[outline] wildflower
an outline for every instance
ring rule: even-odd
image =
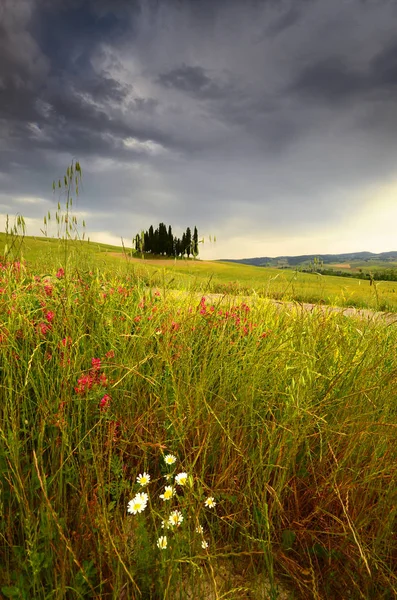
[[[186,484],[187,480],[187,473],[183,472],[178,474],[175,476],[175,483],[179,485],[183,486]]]
[[[64,277],[64,273],[65,273],[63,268],[61,267],[56,274],[56,276],[59,280],[60,279],[63,277]]]
[[[171,486],[165,486],[165,490],[163,494],[160,495],[160,498],[164,500],[163,501],[169,500],[175,495],[175,491],[173,487]]]
[[[183,519],[183,516],[181,512],[177,510],[174,510],[170,515],[168,521],[171,526],[178,526],[182,523]]]
[[[95,371],[96,371],[100,370],[101,366],[101,359],[99,358],[92,358],[91,362],[92,366],[92,370]]]
[[[106,354],[106,358],[110,359],[113,358],[114,358],[115,354],[114,350],[109,350]]]
[[[158,539],[157,543],[157,547],[162,550],[166,549],[167,547],[167,537],[165,536],[160,536]]]
[[[38,324],[42,335],[46,335],[49,330],[50,332],[51,327],[48,325],[42,322]]]
[[[171,454],[167,454],[164,458],[164,460],[167,465],[171,465],[175,463],[177,459],[176,458],[175,456]]]
[[[214,508],[216,505],[216,503],[213,497],[208,497],[205,501],[205,506],[209,508]]]
[[[50,311],[48,311],[45,315],[46,320],[50,323],[53,321],[55,314],[54,316],[54,312]]]
[[[82,395],[92,388],[95,382],[92,376],[88,374],[89,375],[85,375],[78,379],[78,385],[74,388],[76,393]]]
[[[99,403],[99,407],[101,411],[105,411],[109,408],[110,400],[111,402],[111,397],[107,394],[105,394],[102,398]]]
[[[150,476],[148,473],[144,472],[143,474],[139,474],[137,478],[137,483],[138,483],[143,487],[147,485],[150,481]]]
[[[203,549],[207,549],[209,544],[208,543],[207,541],[203,540],[201,544],[201,546]]]
[[[195,530],[198,534],[203,534],[203,527],[202,525],[198,525]]]
[[[47,296],[52,296],[53,288],[51,284],[47,281],[46,281],[44,285],[44,291]]]
[[[146,507],[148,499],[148,495],[145,493],[137,493],[133,499],[129,501],[128,506],[127,512],[131,514],[135,514],[140,513],[144,511]]]
[[[164,478],[168,481],[170,481],[172,478],[172,474],[167,474],[163,476],[165,477]]]

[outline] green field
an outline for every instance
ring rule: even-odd
[[[119,249],[67,240],[36,240],[26,237],[21,248],[24,260],[2,260],[0,274],[0,597],[30,599],[254,599],[391,599],[397,596],[397,393],[397,329],[380,319],[371,321],[320,310],[302,311],[298,304],[283,309],[266,298],[328,301],[334,304],[395,307],[393,286],[380,285],[376,289],[354,280],[289,273],[230,264],[186,261],[152,263],[132,260]],[[208,296],[209,292],[222,292],[224,299]],[[178,298],[169,291],[180,289]]]
[[[131,249],[83,241],[68,241],[68,252],[82,260],[95,259],[98,267],[119,269],[127,274],[135,274],[151,286],[158,286],[165,289],[185,289],[202,293],[216,293],[247,296],[255,295],[279,300],[327,304],[335,306],[365,308],[381,311],[397,312],[397,282],[383,281],[372,282],[317,274],[263,267],[257,267],[225,262],[192,260],[152,260],[148,258],[141,260],[130,260]],[[24,237],[20,252],[29,265],[44,274],[48,264],[58,261],[59,265],[64,259],[64,244],[57,239]],[[0,248],[4,246],[5,235],[0,233]]]

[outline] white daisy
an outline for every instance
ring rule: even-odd
[[[172,454],[168,454],[164,456],[164,460],[167,465],[172,465],[176,462],[177,458],[173,455]]]
[[[165,489],[163,494],[160,494],[160,498],[164,501],[172,499],[172,498],[175,494],[175,489],[171,486],[165,486]]]
[[[127,512],[131,514],[135,514],[143,512],[145,510],[148,500],[148,495],[145,493],[137,493],[133,499],[129,501],[128,506]]]
[[[163,550],[167,548],[167,537],[165,536],[160,536],[157,541],[157,546],[158,548]]]
[[[179,485],[183,486],[186,484],[187,480],[187,473],[183,472],[181,472],[175,476],[175,483]]]
[[[207,541],[203,540],[201,544],[201,545],[203,549],[207,549],[209,544],[208,543]]]
[[[183,519],[183,516],[181,512],[177,510],[174,510],[170,515],[168,521],[171,526],[178,526],[182,523]]]
[[[203,526],[201,525],[199,525],[197,526],[195,531],[199,534],[203,534]]]
[[[205,501],[205,506],[207,506],[209,508],[214,508],[216,505],[216,503],[213,497],[208,497]]]
[[[150,481],[150,476],[148,473],[144,472],[143,474],[139,474],[137,478],[137,483],[141,485],[143,487],[147,485]]]

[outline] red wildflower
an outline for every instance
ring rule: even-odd
[[[111,401],[111,397],[107,394],[105,394],[100,401],[99,406],[100,410],[103,411],[107,411],[107,410],[109,407]]]
[[[53,320],[55,315],[54,312],[50,311],[48,311],[45,316],[46,319],[50,324]]]
[[[53,291],[53,287],[50,283],[46,282],[44,285],[44,290],[46,295],[50,297],[51,296],[52,296]]]
[[[94,378],[90,374],[86,375],[85,375],[78,379],[78,384],[75,388],[75,392],[78,394],[82,395],[91,389],[94,383]]]
[[[92,358],[91,362],[93,371],[99,371],[101,367],[101,359],[99,358]]]
[[[40,322],[38,326],[40,330],[42,335],[46,335],[48,331],[52,330],[51,329],[51,326],[46,324],[42,322],[41,324]]]

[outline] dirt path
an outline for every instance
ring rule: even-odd
[[[368,309],[360,309],[352,307],[341,307],[322,304],[305,303],[297,302],[286,302],[275,300],[269,298],[268,300],[280,308],[286,308],[311,312],[315,310],[320,310],[325,313],[330,312],[342,313],[346,316],[355,317],[373,321],[379,320],[383,320],[390,324],[397,323],[397,313],[375,311]],[[265,300],[265,299],[253,296],[230,296],[219,293],[207,293],[209,294],[193,293],[199,302],[203,295],[212,302],[230,301],[231,298],[235,298],[240,302],[250,302],[258,300]],[[147,264],[159,266],[171,266],[175,264],[175,259],[141,259],[132,257],[128,257],[130,261],[139,264]],[[185,295],[190,293],[178,290],[167,290],[166,294]],[[120,256],[120,254],[115,252],[110,252],[109,255],[114,256]],[[212,261],[199,261],[203,263]]]
[[[339,313],[351,317],[355,317],[371,321],[383,320],[388,324],[392,324],[397,323],[397,313],[375,311],[368,309],[360,309],[352,307],[341,307],[322,304],[306,303],[276,300],[269,298],[262,298],[258,296],[234,296],[217,293],[203,293],[195,292],[190,294],[199,302],[202,297],[205,297],[208,302],[216,303],[227,302],[244,302],[248,303],[263,302],[270,302],[281,309],[300,310],[306,312],[312,312],[318,310],[324,313]],[[180,296],[186,297],[189,293],[182,290],[173,289],[167,290],[165,295]]]

